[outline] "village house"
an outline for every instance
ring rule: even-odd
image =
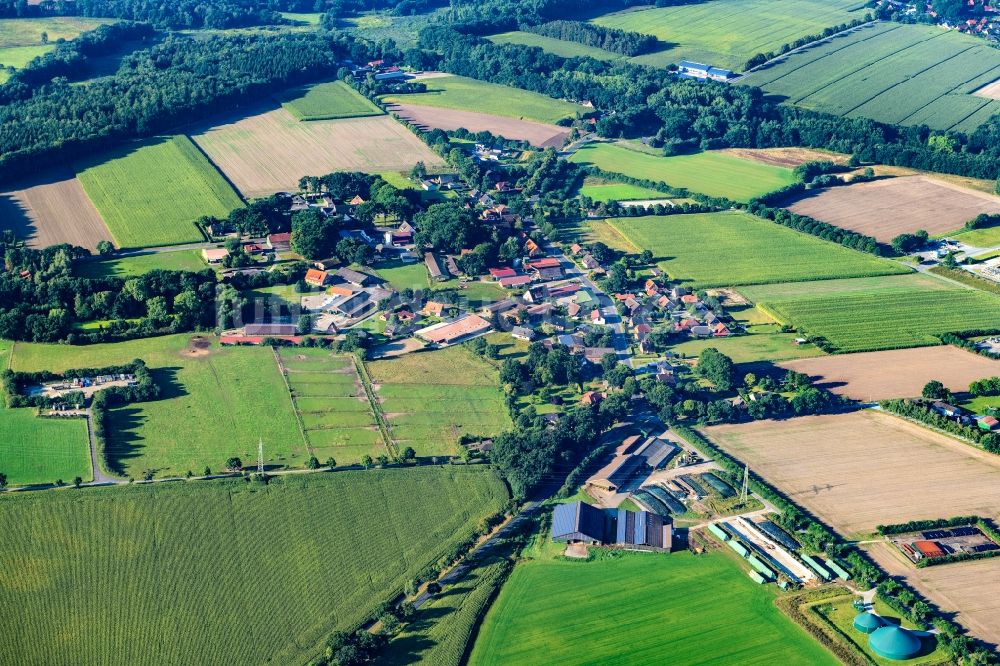
[[[322,287],[327,283],[329,276],[328,272],[315,269],[308,269],[303,280],[308,284],[315,287]]]
[[[291,237],[291,233],[287,232],[279,233],[269,234],[267,237],[267,247],[274,251],[286,251],[290,249]]]
[[[450,277],[440,264],[433,252],[426,252],[424,255],[425,264],[432,279],[439,281],[446,281]]]
[[[530,328],[522,326],[514,326],[511,332],[512,337],[520,340],[531,341],[534,336],[534,331]]]
[[[205,261],[209,264],[217,264],[222,262],[225,258],[229,256],[229,251],[224,248],[207,248],[202,250],[202,255]]]
[[[600,309],[595,309],[591,311],[589,316],[590,322],[597,325],[605,325],[606,321]]]
[[[585,270],[593,270],[601,268],[601,264],[592,256],[589,254],[585,254],[581,260],[581,264]]]
[[[443,303],[432,301],[427,301],[424,305],[422,312],[425,316],[430,316],[441,317],[450,306]]]
[[[365,287],[372,278],[367,274],[344,267],[337,270],[336,275],[343,280],[358,287]]]

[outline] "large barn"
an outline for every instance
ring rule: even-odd
[[[605,539],[607,521],[606,514],[602,510],[582,502],[573,502],[556,506],[553,512],[552,527],[552,539],[557,542],[574,543],[584,543],[594,545],[603,544]]]
[[[628,548],[633,547],[670,550],[672,546],[672,525],[669,518],[665,519],[659,515],[651,512],[641,511],[636,512],[618,509],[615,545]]]

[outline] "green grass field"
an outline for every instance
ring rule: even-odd
[[[92,480],[86,419],[54,418],[40,418],[35,415],[35,408],[16,409],[0,408],[0,471],[8,476],[8,484],[12,486],[52,483],[59,478],[69,483],[78,475],[87,483]]]
[[[86,192],[103,218],[118,246],[123,248],[142,247],[198,242],[203,239],[193,222],[203,215],[226,216],[232,210],[243,205],[239,196],[209,161],[186,136],[176,136],[126,148],[81,171],[78,176]]]
[[[219,471],[228,457],[235,455],[246,461],[256,460],[258,437],[263,439],[267,465],[279,467],[302,467],[308,456],[288,392],[270,348],[219,348],[213,341],[210,348],[193,355],[190,346],[191,335],[178,335],[83,347],[18,343],[13,353],[12,368],[23,371],[49,370],[56,372],[70,368],[107,366],[140,358],[146,362],[164,393],[160,400],[133,404],[111,410],[107,416],[111,434],[109,444],[112,463],[127,474],[136,477],[151,469],[159,476],[184,474],[188,469],[199,474],[207,466]]]
[[[281,16],[284,18],[297,23],[313,26],[318,26],[320,22],[322,15],[321,13],[309,13],[287,12],[280,12]]]
[[[757,585],[724,553],[697,555],[683,552],[668,554],[629,554],[584,562],[539,559],[518,564],[484,621],[469,662],[474,666],[497,664],[599,664],[606,665],[647,663],[710,664],[773,664],[804,665],[837,664],[837,660],[774,606],[774,587]]]
[[[609,181],[588,177],[578,190],[578,195],[589,197],[596,202],[604,202],[630,200],[663,199],[669,197],[663,193],[655,190],[628,184]]]
[[[822,351],[812,344],[795,345],[794,340],[799,336],[792,333],[775,333],[751,334],[729,338],[693,339],[672,346],[670,350],[676,354],[682,354],[687,357],[697,357],[705,348],[714,347],[737,363],[765,361],[779,361],[813,357],[823,355]]]
[[[347,356],[334,356],[328,350],[282,348],[278,352],[287,373],[287,380],[305,435],[313,454],[322,462],[332,456],[340,465],[358,463],[365,454],[374,457],[386,453],[385,443],[377,427],[373,411],[351,358]]]
[[[429,284],[426,266],[421,262],[406,263],[400,262],[382,263],[376,270],[377,275],[386,281],[399,292],[405,289],[427,289]]]
[[[785,0],[778,4],[766,0],[714,0],[710,2],[686,4],[673,7],[630,10],[602,16],[591,21],[599,25],[654,35],[665,45],[663,50],[634,58],[635,62],[656,66],[664,66],[685,59],[739,71],[750,57],[761,52],[776,51],[783,45],[804,36],[821,32],[824,28],[841,24],[863,16],[864,11],[851,11],[865,6],[860,0]]]
[[[674,279],[692,287],[726,286],[887,274],[910,272],[906,268],[895,263],[843,247],[744,213],[725,212],[718,213],[610,219],[610,224],[637,247],[650,249],[659,265]]]
[[[977,290],[954,288],[943,282],[930,288],[924,287],[933,280],[922,277],[918,280],[894,277],[875,280],[839,280],[828,289],[826,283],[781,285],[747,288],[739,290],[746,296],[775,315],[780,320],[791,324],[807,335],[824,337],[840,352],[868,351],[940,344],[937,336],[949,332],[1000,328],[1000,298]]]
[[[300,120],[324,120],[382,115],[385,112],[342,81],[335,81],[316,84],[305,88],[301,95],[283,102],[282,106]]]
[[[748,76],[742,83],[757,86],[798,106],[839,115],[867,117],[890,124],[911,125],[925,124],[934,129],[971,132],[1000,110],[1000,101],[970,94],[1000,77],[1000,53],[978,38],[931,26],[882,23],[792,55],[785,60]]]
[[[95,28],[101,25],[114,22],[110,19],[69,17],[50,17],[46,18],[30,18],[0,19],[0,49],[15,46],[42,45],[42,33],[47,33],[49,43],[53,44],[60,39],[70,40],[75,38],[81,33]]]
[[[951,236],[974,247],[991,247],[1000,244],[1000,225],[963,232]],[[985,259],[990,257],[994,253],[984,253],[985,255],[977,258]]]
[[[493,436],[512,425],[503,401],[496,368],[459,345],[437,351],[411,354],[396,358],[368,363],[368,369],[384,414],[388,419],[391,436],[399,448],[412,446],[419,456],[454,455],[458,453],[457,442],[462,434]]]
[[[0,497],[0,529],[4,535],[0,552],[0,630],[7,639],[7,654],[16,654],[18,663],[149,663],[304,664],[322,651],[322,642],[335,630],[353,630],[378,604],[397,595],[406,581],[471,534],[479,520],[501,508],[509,497],[502,483],[486,468],[429,468],[353,471],[274,478],[267,486],[238,480],[199,481]]]
[[[537,93],[458,76],[447,76],[425,80],[428,90],[424,93],[384,96],[384,101],[391,103],[400,103],[477,112],[554,124],[564,118],[573,117],[578,113],[587,113],[589,109],[572,103],[554,99]]]
[[[745,201],[795,182],[792,170],[743,159],[720,152],[707,152],[666,157],[630,148],[630,143],[622,142],[617,144],[593,143],[583,146],[571,156],[570,161],[583,165],[592,165],[608,172],[619,173],[630,177],[665,182],[672,187],[683,188],[711,196],[724,197],[739,201]]]
[[[74,264],[74,276],[87,278],[126,277],[141,275],[153,270],[164,270],[197,271],[203,270],[208,267],[198,250],[181,250],[181,251],[131,256],[98,261],[90,261]]]
[[[578,43],[521,31],[513,31],[486,37],[491,41],[497,44],[512,44],[520,46],[541,48],[547,52],[564,58],[581,57],[588,57],[600,60],[613,60],[622,58],[623,56],[603,49]]]
[[[22,46],[0,47],[0,66],[13,67],[18,69],[23,67],[35,58],[41,56],[55,48],[54,45],[34,45],[32,46]]]

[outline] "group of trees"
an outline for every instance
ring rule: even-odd
[[[529,347],[528,354],[524,361],[506,359],[501,366],[500,379],[516,395],[529,395],[541,386],[561,386],[574,385],[582,391],[583,382],[586,377],[582,359],[579,355],[573,354],[565,345],[557,344],[547,348],[542,342],[534,342]]]
[[[123,339],[212,327],[214,323],[215,276],[211,271],[191,272],[156,270],[140,276],[126,278],[112,277],[92,279],[73,277],[72,265],[88,254],[85,249],[59,245],[37,250],[0,244],[6,270],[0,276],[0,338],[45,342],[91,342]],[[77,323],[108,319],[108,324],[100,329],[83,331],[74,329]]]
[[[857,250],[877,255],[883,255],[883,248],[874,237],[847,230],[811,217],[798,214],[784,208],[772,206],[765,202],[780,199],[782,194],[773,194],[753,200],[747,205],[747,211],[755,215],[793,229]],[[802,189],[802,183],[797,183],[782,189],[784,195],[791,191],[798,191]]]
[[[974,396],[980,397],[985,396],[1000,396],[1000,377],[991,377],[973,381],[969,386],[969,393]]]
[[[177,30],[202,28],[221,29],[260,25],[288,23],[278,12],[291,10],[299,4],[294,0],[172,0],[168,3],[155,0],[54,0],[50,2],[30,3],[25,0],[0,0],[0,16],[26,17],[48,15],[69,15],[110,18],[146,22],[159,27]]]
[[[929,425],[977,443],[987,451],[996,454],[1000,454],[1000,433],[988,432],[974,426],[966,425],[946,416],[936,413],[923,401],[916,401],[907,399],[884,400],[880,404],[883,409]]]
[[[528,25],[522,26],[522,30],[536,34],[566,41],[571,41],[627,56],[636,56],[656,50],[659,41],[654,36],[577,21],[557,20],[533,26]]]
[[[909,253],[917,250],[923,247],[927,244],[929,237],[928,231],[923,230],[919,230],[913,233],[903,233],[898,235],[892,239],[891,244],[894,251],[900,255]]]

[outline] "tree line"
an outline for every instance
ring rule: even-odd
[[[856,155],[863,162],[888,164],[995,180],[1000,170],[1000,116],[968,135],[949,131],[949,147],[930,146],[931,130],[926,127],[897,127],[862,118],[844,118],[769,102],[758,88],[675,79],[669,72],[621,61],[599,61],[588,58],[561,58],[537,48],[493,43],[440,24],[423,28],[417,41],[422,53],[407,52],[405,56],[453,73],[542,93],[556,98],[591,102],[604,113],[595,127],[600,135],[608,137],[653,136],[654,142],[672,152],[731,147],[775,147],[792,145],[819,148]]]
[[[659,41],[654,36],[577,21],[557,20],[537,25],[521,25],[523,31],[567,41],[571,41],[627,56],[636,56],[656,50]]]

